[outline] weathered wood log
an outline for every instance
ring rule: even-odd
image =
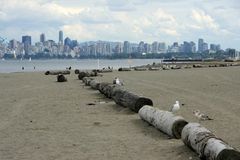
[[[100,73],[102,73],[113,72],[113,70],[108,68],[105,68],[97,71]]]
[[[161,69],[159,68],[153,67],[149,67],[149,70],[152,71],[157,71]]]
[[[85,77],[82,79],[83,83],[87,86],[90,86],[90,81],[94,80],[93,79],[92,77]]]
[[[99,86],[98,91],[99,89],[100,93],[104,94],[106,97],[111,99],[114,93],[117,88],[121,88],[121,86],[120,85],[112,84],[104,82],[100,83]]]
[[[81,80],[85,77],[94,77],[98,75],[98,73],[96,72],[79,72],[78,76],[79,80]]]
[[[114,100],[116,104],[126,107],[130,108],[132,110],[137,113],[138,113],[139,109],[143,107],[144,105],[148,105],[152,106],[153,104],[152,100],[148,98],[137,96],[139,95],[135,95],[135,94],[123,89],[124,88],[120,88],[116,90],[112,94],[113,100]]]
[[[144,120],[155,127],[156,128],[170,136],[174,138],[179,139],[181,138],[181,133],[183,128],[188,122],[184,120],[184,118],[180,116],[175,116],[172,112],[164,111],[158,109],[151,106],[146,106],[148,105],[144,106],[139,110],[139,116]]]
[[[61,74],[65,75],[66,74],[70,74],[70,71],[68,70],[62,70],[56,71],[58,70],[54,71],[47,71],[46,70],[45,75],[56,75]]]
[[[142,68],[135,67],[134,70],[137,71],[146,71],[148,69],[146,68],[140,67]]]
[[[99,89],[100,82],[96,80],[91,80],[90,83],[91,88],[96,90]]]
[[[131,68],[119,68],[118,71],[131,71]]]
[[[79,74],[80,72],[80,70],[79,69],[75,69],[74,73],[75,71],[75,74]]]
[[[210,131],[199,124],[197,123],[189,123],[183,128],[181,137],[183,141],[187,146],[195,151],[199,155],[201,159],[212,160],[240,160],[240,152],[235,149],[227,144],[227,143],[217,137]]]
[[[175,65],[171,65],[171,68],[172,70],[181,69],[181,66]]]
[[[58,75],[57,76],[57,82],[66,82],[67,80],[67,79],[64,75],[60,74]]]

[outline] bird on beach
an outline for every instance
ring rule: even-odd
[[[179,101],[176,101],[175,104],[174,103],[172,107],[171,105],[170,112],[174,112],[173,113],[179,110],[180,108],[180,106]]]
[[[118,77],[115,77],[114,81],[113,79],[113,84],[121,85],[122,87],[123,84]]]
[[[205,114],[200,112],[199,110],[195,110],[194,112],[193,110],[193,114],[200,120],[198,121],[204,120],[202,121],[209,120],[213,120],[213,119],[209,117],[209,116]]]

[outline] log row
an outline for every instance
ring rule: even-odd
[[[143,106],[139,111],[139,115],[141,119],[147,122],[171,137],[179,139],[180,137],[184,144],[197,153],[201,159],[208,160],[240,160],[240,152],[238,151],[216,136],[210,131],[197,123],[189,123],[182,118],[183,117],[173,115],[171,112],[166,111],[162,111],[151,106]]]
[[[46,70],[45,75],[57,75],[62,74],[63,75],[70,74],[70,71],[68,70],[58,70],[60,71],[56,70],[51,70],[53,71],[47,71]]]
[[[85,77],[94,77],[98,76],[98,73],[96,72],[90,71],[92,72],[85,72],[81,71],[83,72],[79,72],[78,76],[79,80],[81,80]]]

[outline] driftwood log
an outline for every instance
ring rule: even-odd
[[[178,139],[182,138],[181,137],[181,133],[183,128],[188,122],[184,120],[184,118],[179,116],[175,116],[172,112],[164,111],[158,109],[151,106],[146,106],[148,105],[144,106],[139,110],[139,115],[141,118],[142,119],[152,125],[156,128],[165,133],[171,137]]]
[[[46,70],[45,75],[52,75],[65,74],[63,75],[67,74],[70,74],[70,71],[68,70],[62,70],[56,71],[58,70],[54,71],[47,71]]]
[[[86,86],[90,86],[90,82],[94,79],[91,77],[84,77],[82,80],[82,81]]]
[[[116,90],[121,88],[123,88],[119,85],[114,84],[103,82],[99,84],[99,88],[98,89],[100,92],[101,93],[105,95],[106,97],[111,99],[113,96]]]
[[[64,75],[60,74],[58,75],[57,76],[57,82],[66,82],[67,80],[67,79]]]
[[[189,123],[183,128],[181,137],[183,141],[188,147],[192,149],[197,153],[198,153],[201,159],[212,160],[240,160],[240,152],[230,146],[222,140],[218,138],[210,131],[199,124],[197,123]]]
[[[113,70],[108,68],[107,68],[105,68],[97,71],[100,73],[113,72]]]
[[[112,93],[112,97],[116,104],[126,107],[130,108],[132,110],[137,113],[138,113],[139,109],[143,107],[144,105],[148,105],[152,106],[153,104],[152,100],[148,98],[142,97],[139,96],[135,94],[123,89],[124,88],[118,88]]]
[[[118,71],[131,71],[131,68],[119,68]]]
[[[80,70],[79,69],[75,69],[74,73],[75,71],[75,74],[79,74],[80,72]]]
[[[91,80],[89,84],[90,84],[91,88],[97,90],[99,89],[100,82],[94,79],[95,80]]]
[[[152,71],[156,71],[160,70],[160,68],[154,67],[149,67],[149,70]]]
[[[137,71],[146,71],[147,69],[148,68],[144,68],[140,67],[142,68],[135,67],[134,70]]]
[[[94,71],[90,72],[79,72],[78,76],[79,80],[81,80],[85,77],[95,77],[99,74],[96,72],[92,72]]]

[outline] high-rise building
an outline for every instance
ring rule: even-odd
[[[44,43],[46,41],[45,34],[43,32],[40,36],[40,42]]]
[[[142,54],[143,52],[144,54],[144,42],[142,40],[138,45],[138,53]]]
[[[24,45],[24,49],[26,54],[29,54],[30,53],[31,45],[31,36],[29,36],[25,35],[27,36],[22,36],[22,42]]]
[[[123,53],[127,53],[127,54],[131,53],[131,46],[130,42],[126,41],[124,41],[123,48]]]
[[[64,44],[66,46],[72,47],[71,46],[72,41],[71,40],[68,36],[66,39],[65,37]]]
[[[62,45],[63,43],[63,31],[59,31],[59,41]]]
[[[160,53],[166,53],[166,46],[165,42],[160,42],[158,48]]]
[[[158,41],[157,43],[156,41],[152,43],[152,53],[158,53]]]
[[[208,43],[203,43],[202,48],[202,52],[209,50],[208,49]]]
[[[203,48],[204,40],[203,39],[199,39],[198,42],[198,52],[201,53],[203,52]]]
[[[12,49],[16,49],[17,47],[17,40],[14,39],[9,42],[9,47]]]

